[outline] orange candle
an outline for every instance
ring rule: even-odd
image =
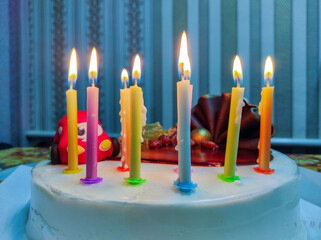
[[[266,87],[262,87],[261,97],[262,95],[261,101],[259,105],[259,114],[261,115],[260,128],[260,134],[259,147],[258,145],[259,151],[259,156],[258,160],[259,166],[253,169],[257,172],[265,174],[270,174],[274,172],[274,170],[270,168],[270,159],[271,137],[272,114],[273,106],[273,99],[274,87],[270,85],[270,81],[273,76],[273,65],[272,60],[269,55],[266,60],[265,66],[264,77],[266,80]]]

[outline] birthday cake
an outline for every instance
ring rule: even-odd
[[[29,217],[26,230],[29,238],[34,240],[47,239],[140,239],[232,239],[250,240],[254,239],[281,240],[285,239],[302,240],[306,239],[306,233],[300,222],[298,184],[299,176],[297,166],[291,159],[276,151],[272,151],[270,167],[276,171],[271,175],[259,174],[253,170],[258,156],[259,119],[254,113],[254,106],[244,102],[241,126],[239,150],[237,161],[237,174],[241,180],[233,183],[225,182],[217,177],[223,172],[225,145],[227,133],[228,112],[231,98],[228,93],[221,96],[202,96],[192,110],[191,158],[192,166],[192,179],[199,185],[196,189],[188,193],[181,192],[172,184],[177,178],[176,126],[168,130],[163,129],[159,124],[146,125],[143,132],[141,175],[147,180],[144,184],[137,186],[130,185],[123,179],[128,177],[128,172],[119,171],[120,161],[118,142],[108,136],[99,123],[98,142],[98,176],[104,179],[97,185],[86,185],[79,180],[86,177],[86,170],[76,174],[63,174],[67,161],[67,130],[66,116],[59,122],[51,152],[51,161],[43,161],[32,170],[32,187]],[[87,150],[84,142],[86,131],[86,112],[78,111],[78,144],[79,168],[85,170],[85,154]]]
[[[128,185],[123,180],[129,173],[117,171],[118,161],[103,161],[98,163],[98,175],[105,179],[101,183],[94,185],[84,185],[78,179],[85,176],[84,172],[70,175],[62,174],[65,165],[51,165],[49,161],[44,161],[38,164],[32,171],[32,187],[29,217],[26,230],[30,239],[38,240],[47,239],[97,239],[141,239],[185,239],[259,239],[276,240],[293,239],[302,240],[307,238],[300,221],[298,186],[299,175],[297,166],[293,161],[281,153],[273,151],[274,159],[271,163],[271,168],[275,169],[275,173],[271,175],[259,174],[253,171],[253,166],[237,166],[237,172],[241,179],[239,182],[229,183],[220,180],[217,176],[224,169],[220,167],[209,167],[193,166],[192,178],[197,182],[198,186],[195,191],[189,194],[181,193],[172,185],[177,176],[174,165],[142,163],[142,176],[148,180],[143,185],[135,186]],[[84,164],[79,168],[85,168]]]
[[[73,89],[77,76],[76,52],[73,48],[71,56],[68,81],[69,90],[66,91],[67,115],[59,122],[51,151],[51,161],[42,161],[32,171],[32,179],[30,209],[26,230],[28,237],[33,240],[112,239],[132,240],[167,239],[184,240],[193,239],[282,240],[286,239],[303,240],[307,237],[300,220],[298,185],[299,176],[297,166],[292,160],[278,152],[270,150],[273,100],[274,87],[269,85],[273,75],[273,66],[271,58],[267,58],[264,74],[266,85],[261,91],[262,98],[258,108],[261,119],[254,114],[255,107],[243,100],[244,92],[242,85],[242,68],[239,56],[235,57],[233,67],[234,86],[231,94],[222,94],[222,96],[202,96],[195,107],[191,107],[193,87],[190,82],[191,68],[188,52],[186,32],[183,32],[178,62],[178,70],[180,79],[177,83],[177,125],[168,130],[163,129],[160,125],[146,126],[146,109],[144,105],[143,91],[139,85],[141,74],[140,55],[135,56],[132,72],[132,84],[126,85],[129,79],[127,69],[122,71],[121,79],[124,87],[120,92],[121,150],[118,140],[109,137],[98,120],[99,90],[96,86],[98,73],[96,48],[93,48],[88,72],[89,82],[87,89],[87,112],[77,111],[77,92]]]

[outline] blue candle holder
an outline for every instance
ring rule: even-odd
[[[182,192],[190,192],[196,188],[197,186],[197,184],[192,182],[186,183],[181,183],[178,178],[175,182],[174,180],[174,186],[175,186]]]

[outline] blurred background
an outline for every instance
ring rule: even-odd
[[[245,92],[245,96],[250,103],[258,105],[263,81],[264,62],[267,56],[271,54],[275,68],[274,80],[275,90],[273,123],[276,129],[276,134],[272,141],[273,147],[288,152],[309,151],[320,152],[321,140],[321,93],[320,73],[321,49],[320,28],[321,24],[320,5],[318,0],[119,0],[0,0],[0,13],[0,142],[16,146],[34,146],[49,143],[55,132],[58,121],[66,114],[65,92],[68,88],[67,84],[69,60],[71,49],[75,47],[78,54],[78,78],[76,86],[78,93],[78,110],[86,110],[86,88],[88,84],[87,74],[91,47],[96,46],[99,56],[98,86],[100,90],[99,117],[104,129],[113,137],[120,134],[119,104],[120,74],[123,67],[131,72],[131,65],[136,52],[142,56],[142,78],[141,85],[147,110],[147,123],[159,122],[167,129],[176,123],[176,84],[178,80],[177,65],[180,38],[183,30],[187,31],[189,46],[189,53],[192,67],[193,105],[197,103],[199,96],[206,94],[220,94],[224,92],[230,92],[233,85],[232,74],[232,64],[235,54],[239,54],[242,60]]]

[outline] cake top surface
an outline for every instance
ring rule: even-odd
[[[274,159],[269,166],[275,170],[275,174],[269,175],[259,174],[253,171],[254,165],[242,166],[238,166],[236,173],[241,179],[239,182],[229,183],[221,181],[216,175],[223,172],[223,167],[193,167],[192,180],[199,185],[194,192],[187,194],[179,192],[173,185],[173,181],[177,179],[177,174],[174,170],[177,166],[173,165],[142,163],[141,173],[142,177],[148,179],[144,184],[136,186],[129,185],[123,180],[128,176],[128,172],[122,172],[116,171],[121,162],[113,161],[104,161],[98,163],[98,176],[103,177],[103,181],[97,184],[91,185],[85,185],[80,182],[80,178],[85,177],[86,165],[79,165],[84,169],[83,173],[67,175],[62,172],[66,165],[50,165],[48,160],[40,163],[33,169],[32,176],[34,183],[39,185],[45,189],[50,191],[53,196],[57,196],[62,195],[69,198],[100,203],[109,202],[107,203],[124,204],[183,205],[198,204],[198,205],[231,203],[248,199],[263,194],[267,193],[290,181],[295,181],[298,177],[298,170],[296,164],[290,159],[277,151],[273,151]]]

